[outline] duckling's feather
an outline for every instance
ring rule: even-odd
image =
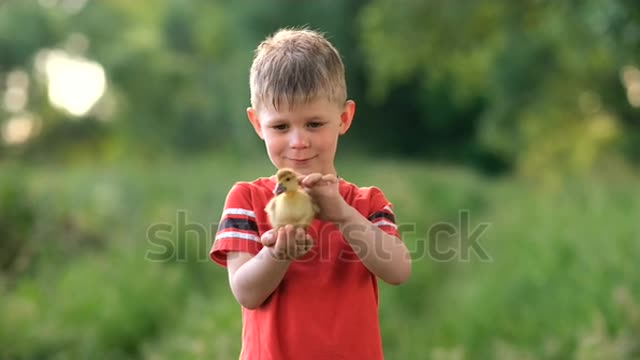
[[[288,191],[274,197],[270,200],[265,209],[273,228],[278,228],[290,224],[295,226],[308,227],[315,217],[318,212],[318,208],[309,195],[304,191],[299,189],[295,191]]]

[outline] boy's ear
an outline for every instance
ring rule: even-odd
[[[347,100],[344,105],[341,115],[340,131],[339,134],[342,135],[346,133],[349,129],[352,123],[355,113],[356,105],[353,100]]]
[[[247,110],[247,116],[253,127],[258,136],[262,139],[264,139],[261,126],[256,109],[252,108],[253,107],[248,107]]]

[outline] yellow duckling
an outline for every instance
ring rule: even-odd
[[[268,203],[265,209],[274,230],[289,224],[299,227],[307,228],[311,223],[320,210],[307,193],[299,187],[298,180],[298,174],[291,169],[283,168],[276,173],[277,186],[274,192],[275,196]]]

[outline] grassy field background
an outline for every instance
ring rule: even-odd
[[[341,176],[362,186],[373,185],[381,187],[395,206],[398,219],[414,258],[413,277],[401,287],[382,285],[380,310],[386,358],[392,359],[640,359],[640,279],[637,268],[640,257],[640,180],[637,174],[627,173],[568,179],[549,185],[512,178],[487,178],[463,169],[391,160],[374,162],[349,159],[337,164]],[[29,168],[5,163],[0,166],[0,216],[3,269],[0,286],[0,359],[236,359],[240,348],[240,309],[228,288],[226,271],[209,260],[207,255],[225,195],[235,181],[270,175],[274,170],[262,160],[241,161],[213,156],[190,161],[130,162],[126,164],[64,167],[40,165]],[[166,223],[173,230],[162,233],[162,240],[149,241],[149,228]],[[457,235],[444,239],[433,235],[438,223],[454,227]],[[463,233],[472,234],[487,227],[471,248]],[[443,260],[441,249],[455,250],[455,257]]]

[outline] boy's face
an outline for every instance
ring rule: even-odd
[[[247,113],[250,121],[259,137],[265,141],[267,151],[271,161],[278,169],[286,167],[291,168],[301,174],[319,173],[326,174],[331,173],[335,174],[334,160],[339,136],[347,132],[351,124],[355,111],[355,105],[354,101],[348,101],[341,107],[325,99],[319,99],[307,104],[298,105],[291,110],[287,104],[282,105],[278,111],[269,106],[260,107],[260,109],[248,108]]]

